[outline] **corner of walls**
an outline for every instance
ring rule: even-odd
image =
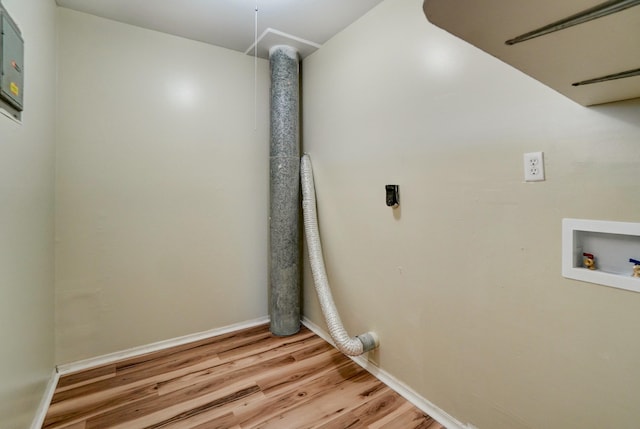
[[[30,425],[54,366],[54,253],[53,249],[54,231],[55,110],[56,32],[55,2],[51,0],[3,0],[3,4],[19,27],[25,42],[25,59],[24,110],[20,124],[0,115],[0,227],[0,337],[3,343],[0,358],[0,421],[3,428],[22,429]]]

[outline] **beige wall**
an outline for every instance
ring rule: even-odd
[[[267,314],[268,118],[268,62],[259,60],[257,126],[254,130],[254,59],[239,53],[86,15],[61,8],[59,12],[59,116],[56,201],[56,301],[57,363],[63,363],[260,317]]]
[[[640,420],[640,340],[640,294],[566,279],[561,276],[561,218],[570,217],[640,222],[640,100],[589,108],[581,107],[490,56],[428,24],[421,10],[422,0],[387,0],[304,61],[304,145],[314,164],[319,207],[320,229],[330,281],[347,329],[354,334],[372,328],[379,333],[382,345],[375,357],[382,367],[462,422],[470,422],[483,429],[607,427],[636,429]],[[545,151],[547,182],[523,183],[522,153]],[[305,277],[305,315],[324,327],[307,270]],[[384,184],[400,184],[402,206],[395,212],[384,205]]]
[[[54,365],[53,320],[53,252],[54,204],[53,200],[55,103],[55,3],[51,0],[2,0],[3,4],[19,26],[25,40],[25,75],[23,124],[19,125],[0,114],[0,426],[4,429],[25,429],[32,419]]]

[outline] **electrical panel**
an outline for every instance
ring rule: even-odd
[[[0,100],[19,112],[23,111],[24,77],[24,43],[19,29],[4,8],[0,4]]]

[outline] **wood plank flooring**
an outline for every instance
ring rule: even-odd
[[[43,427],[47,429],[139,428],[242,429],[292,429],[313,428],[332,429],[355,428],[386,429],[439,429],[443,427],[305,327],[293,337],[276,337],[270,334],[267,324],[128,359],[61,377],[49,408]]]

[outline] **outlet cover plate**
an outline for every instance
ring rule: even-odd
[[[544,163],[543,152],[533,152],[529,153],[524,153],[524,178],[526,182],[543,181],[545,180],[544,167]]]

